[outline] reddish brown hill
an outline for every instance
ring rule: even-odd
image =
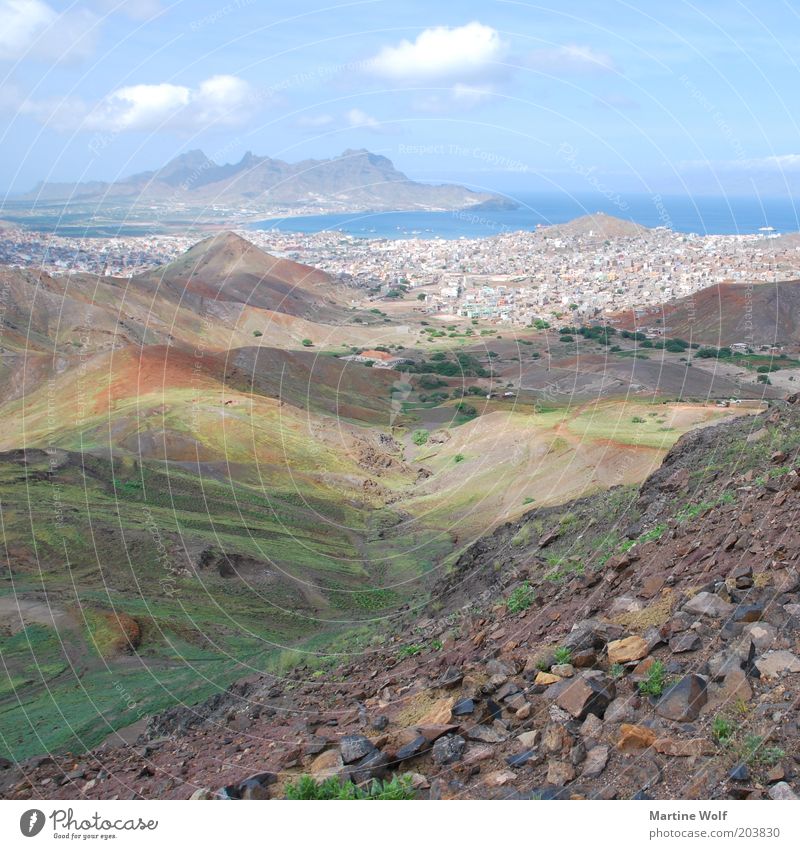
[[[133,279],[143,285],[153,285],[191,303],[200,299],[240,304],[328,323],[343,314],[333,298],[333,279],[326,273],[312,267],[270,255],[232,232],[225,232],[199,242],[176,261]]]
[[[716,284],[689,296],[640,312],[627,311],[618,315],[615,324],[631,331],[663,323],[667,335],[705,344],[722,345],[743,342],[756,346],[765,345],[783,345],[800,343],[800,280],[776,283],[735,284],[731,283]]]
[[[98,361],[97,371],[110,376],[108,395],[103,393],[98,402],[104,410],[106,404],[151,393],[191,387],[196,390],[219,390],[220,394],[246,392],[276,399],[302,409],[373,423],[387,423],[390,411],[392,387],[398,373],[385,369],[372,369],[362,365],[308,352],[294,352],[273,348],[250,347],[200,355],[165,345],[153,345],[141,349],[132,347],[109,353],[107,360]]]

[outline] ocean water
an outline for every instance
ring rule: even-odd
[[[307,233],[331,230],[362,237],[401,238],[413,237],[454,239],[483,237],[522,230],[532,230],[537,226],[563,223],[589,213],[602,212],[649,227],[665,226],[678,232],[706,234],[753,234],[768,226],[780,233],[800,231],[800,199],[782,198],[763,199],[745,198],[632,195],[611,200],[599,195],[577,196],[562,194],[537,194],[517,197],[519,205],[517,209],[480,209],[451,212],[385,212],[338,214],[270,219],[251,224],[251,228]]]

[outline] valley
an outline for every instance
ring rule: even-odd
[[[0,584],[2,646],[7,682],[0,697],[0,734],[11,757],[96,744],[110,734],[178,701],[197,702],[252,674],[284,672],[303,662],[321,671],[368,646],[405,611],[427,604],[431,590],[464,551],[498,527],[535,510],[644,480],[683,433],[735,416],[753,415],[777,390],[708,368],[698,359],[690,370],[676,353],[647,351],[622,336],[611,351],[606,336],[572,336],[550,329],[505,329],[473,320],[429,321],[401,301],[377,303],[322,271],[265,253],[237,235],[209,236],[170,264],[124,279],[2,269],[7,299],[2,328],[0,483],[5,549]],[[746,399],[723,407],[714,399]]]

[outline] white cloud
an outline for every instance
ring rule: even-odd
[[[161,129],[202,129],[211,125],[230,126],[240,124],[248,117],[254,102],[254,91],[247,82],[235,76],[221,75],[205,80],[196,88],[168,83],[134,85],[121,88],[113,92],[90,110],[83,123],[85,129],[113,132]]]
[[[57,98],[34,100],[24,100],[17,106],[19,113],[31,116],[41,123],[58,130],[70,130],[79,129],[113,134],[128,131],[147,131],[161,129],[177,131],[201,130],[213,126],[234,126],[242,124],[258,107],[258,100],[251,85],[236,76],[220,75],[204,80],[195,88],[167,83],[133,85],[117,89],[96,104],[88,104],[78,99],[61,100]]]
[[[361,127],[379,131],[381,130],[382,123],[362,110],[357,108],[353,108],[346,113],[345,117],[350,127]]]
[[[86,58],[93,52],[96,35],[97,16],[88,10],[80,8],[72,8],[61,15],[42,0],[0,0],[0,60],[13,61],[25,58],[34,58],[53,62],[72,61]]]
[[[524,64],[528,67],[556,76],[567,74],[578,74],[616,71],[617,68],[612,57],[589,46],[573,44],[558,47],[538,50],[531,53],[526,57]]]
[[[476,107],[491,99],[496,91],[495,86],[488,83],[477,85],[458,83],[445,90],[429,92],[416,96],[413,102],[413,108],[420,112],[436,114],[445,114],[468,110]]]
[[[397,132],[397,127],[391,123],[387,124],[359,108],[351,108],[350,110],[338,115],[326,113],[315,115],[305,115],[298,118],[295,122],[296,126],[309,132],[325,129],[335,131],[350,129],[365,129],[375,133],[384,134],[392,134]]]
[[[389,80],[412,82],[426,82],[463,83],[498,74],[498,65],[507,54],[507,48],[496,29],[474,21],[460,27],[434,27],[422,31],[413,42],[404,40],[395,46],[386,46],[368,62],[368,67],[376,74]]]

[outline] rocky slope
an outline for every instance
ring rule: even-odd
[[[150,720],[136,745],[117,739],[94,751],[38,759],[0,771],[0,793],[7,798],[281,798],[286,784],[304,774],[361,782],[407,772],[419,798],[796,798],[800,790],[800,576],[798,572],[800,492],[800,408],[789,400],[752,419],[740,419],[685,435],[669,453],[662,467],[639,488],[619,488],[557,508],[534,510],[468,549],[440,580],[427,611],[410,610],[366,651],[319,668],[310,662],[279,678],[257,676],[198,706],[174,708]]]

